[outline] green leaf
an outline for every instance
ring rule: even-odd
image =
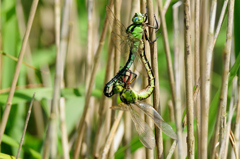
[[[0,153],[0,159],[15,159],[15,157],[13,156],[8,155],[3,153]],[[19,157],[19,159],[20,159],[20,158]]]
[[[52,88],[30,88],[32,89],[26,88],[28,89],[22,89],[16,90],[12,101],[12,104],[18,104],[23,102],[27,102],[31,101],[32,96],[34,92],[36,92],[35,99],[35,100],[40,101],[43,99],[52,99],[52,93],[53,95]],[[67,98],[67,99],[74,98],[82,97],[84,93],[84,88],[79,89],[69,88],[63,88],[65,89],[61,89],[61,96]],[[0,105],[5,105],[6,102],[8,97],[8,92],[5,93],[1,94],[0,95]],[[92,91],[92,96],[99,98],[102,96],[102,90],[99,90],[95,89],[93,90]]]
[[[4,134],[2,138],[2,142],[4,142],[4,143],[17,148],[19,147],[19,143],[10,137]],[[31,155],[35,158],[41,158],[41,154],[38,152],[28,147],[23,145],[22,148],[22,150],[30,154]]]

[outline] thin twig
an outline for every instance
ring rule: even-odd
[[[118,114],[117,119],[116,117],[115,121],[112,126],[111,130],[109,134],[105,145],[103,149],[102,156],[101,158],[103,159],[107,158],[107,155],[109,150],[114,137],[116,131],[121,119],[124,112],[125,111],[120,111]]]
[[[186,100],[187,106],[186,104],[187,112],[187,150],[188,158],[191,159],[189,158],[193,159],[194,157],[194,134],[194,130],[193,126],[194,124],[194,114],[193,95],[192,97],[193,92],[193,88],[192,81],[193,83],[192,66],[192,61],[191,42],[191,32],[190,27],[191,29],[190,22],[190,0],[185,0],[184,3],[184,16],[185,40],[185,55],[184,53],[185,64],[186,92]]]
[[[225,158],[226,156],[226,152],[224,148],[222,153],[221,150],[224,145],[222,145],[228,143],[225,138],[225,141],[227,142],[223,143],[221,142],[224,141],[224,134],[226,134],[226,112],[227,98],[228,86],[228,82],[229,66],[230,62],[231,46],[232,42],[233,26],[233,20],[234,4],[235,0],[230,0],[229,3],[228,12],[228,16],[227,33],[225,47],[223,53],[223,59],[224,67],[222,79],[221,95],[220,96],[219,108],[221,109],[220,126],[220,155],[221,153],[223,154],[219,156],[222,158]],[[229,121],[231,124],[230,111],[229,113]],[[228,131],[227,134],[227,138],[228,140],[229,133]],[[228,146],[226,145],[225,145],[226,147]]]
[[[68,159],[70,158],[69,156],[68,139],[67,131],[66,127],[65,118],[65,100],[64,98],[60,98],[59,108],[60,118],[61,136],[63,152],[64,159]],[[56,42],[56,47],[59,52],[60,42],[60,29],[61,15],[60,11],[61,12],[60,0],[55,0],[55,26]],[[64,36],[68,37],[68,33]],[[67,49],[64,51],[67,52]],[[64,18],[63,20],[65,20]]]
[[[115,46],[114,59],[114,76],[119,71],[120,63],[120,57],[121,53]],[[114,2],[114,13],[117,19],[114,20],[120,19],[120,13],[122,0],[118,0]],[[112,126],[115,120],[115,113],[116,113],[113,109],[111,112],[111,120],[110,127]],[[120,27],[117,25],[114,25],[113,29],[116,34],[119,35],[120,35]],[[114,154],[114,141],[113,139],[112,146],[109,152],[109,156],[113,156]],[[113,96],[112,103],[112,105],[117,105],[117,96]],[[120,41],[121,40],[117,39],[115,41],[116,46],[120,46]],[[116,22],[114,22],[114,24],[118,23]]]
[[[199,26],[200,20],[200,0],[196,0],[195,3],[195,27],[194,32],[195,36],[194,43],[194,50],[195,54],[194,63],[194,74],[195,84],[198,83],[198,82],[200,78],[200,48],[199,44],[200,38]],[[200,94],[199,94],[196,101],[196,109],[197,127],[197,153],[199,159],[200,157],[200,150],[201,144],[200,140],[201,136],[200,129],[201,116],[200,102]]]
[[[218,35],[220,31],[220,29],[222,25],[223,20],[227,6],[228,2],[228,0],[225,0],[223,5],[221,13],[219,19],[216,31],[215,32],[213,45],[215,45],[215,43],[217,39]]]
[[[172,98],[173,103],[175,104],[175,82],[174,78],[172,62],[171,57],[169,42],[168,37],[166,23],[165,16],[163,12],[162,5],[162,0],[159,0],[158,5],[159,12],[160,16],[161,23],[162,25],[161,29],[163,37],[164,47],[165,52],[167,61],[167,65],[169,77],[171,90]]]
[[[171,0],[166,0],[166,2],[165,3],[162,11],[164,16],[165,16],[166,13],[168,9],[171,2]]]
[[[182,157],[182,136],[181,117],[181,91],[180,68],[180,64],[179,45],[179,23],[178,16],[179,12],[178,9],[182,2],[178,1],[180,2],[175,3],[172,8],[173,8],[173,16],[174,34],[174,62],[175,74],[175,78],[176,84],[175,82],[176,92],[175,98],[176,96],[176,98],[174,106],[175,106],[175,120],[177,131],[178,141],[177,139],[178,145],[178,159],[181,159]]]
[[[235,129],[234,134],[236,142],[236,149],[239,150],[239,145],[240,139],[239,141],[240,133],[240,99],[239,101],[240,97],[240,80],[238,80],[238,91],[237,89],[238,93],[238,97],[236,97],[237,101],[237,105],[236,116],[235,125]],[[232,149],[231,156],[234,156],[235,155],[235,151],[234,153]]]
[[[155,78],[155,88],[153,92],[153,106],[157,112],[158,110],[159,114],[161,114],[160,107],[159,82],[158,68],[157,53],[157,42],[150,44],[151,58],[151,64],[153,72],[153,74]],[[158,128],[157,128],[155,124],[155,132],[156,144],[157,154],[157,158],[163,158],[163,150],[162,135],[162,131]],[[151,25],[155,24],[154,23],[154,16],[153,7],[153,3],[151,0],[147,0],[147,11],[149,23]],[[155,40],[156,34],[155,36],[155,31],[151,28],[149,28],[149,33],[150,39],[151,41]]]
[[[229,137],[231,129],[231,123],[233,114],[235,107],[236,102],[235,104],[234,101],[235,96],[234,92],[235,94],[235,90],[237,87],[237,77],[235,77],[233,81],[233,85],[232,96],[230,103],[229,112],[228,122],[226,128],[227,126],[226,131],[226,133],[224,135],[222,140],[224,141],[221,142],[222,144],[220,148],[219,154],[219,158],[224,159],[226,159],[227,155],[228,145],[229,141]]]
[[[202,92],[201,99],[201,145],[201,158],[207,158],[207,152],[208,132],[208,122],[205,121],[208,121],[209,112],[210,98],[210,90],[211,72],[211,68],[213,52],[213,39],[215,22],[217,1],[216,0],[212,0],[210,16],[209,25],[208,35],[207,44],[207,50],[204,62],[205,68],[203,71],[202,80],[202,85],[201,94]]]
[[[147,58],[151,56],[150,55],[149,43],[146,42],[145,35],[143,38],[144,44],[145,54]],[[146,148],[145,149],[146,158],[149,159],[154,159],[154,150],[153,150]],[[146,0],[141,0],[140,3],[140,9],[141,13],[146,13]],[[145,120],[147,124],[151,127],[153,127],[153,122],[151,118],[146,115],[145,116]],[[143,79],[142,88],[145,88],[148,83],[148,78],[143,76],[142,79]],[[146,103],[151,103],[151,98],[148,98],[146,99],[145,100]]]
[[[38,4],[38,0],[34,0],[32,4],[31,10],[29,16],[29,18],[26,31],[24,36],[22,46],[20,52],[13,79],[11,86],[11,87],[8,98],[6,104],[6,106],[4,110],[2,120],[0,126],[0,144],[1,146],[2,137],[4,133],[6,126],[9,115],[11,109],[12,103],[12,99],[14,95],[15,90],[18,79],[19,74],[23,58],[24,54],[26,49],[27,43],[31,29],[33,21]]]
[[[177,141],[175,140],[172,145],[170,149],[166,159],[171,159],[173,153],[176,147],[177,143]],[[193,94],[193,98],[194,102],[196,101],[198,94],[199,96],[200,84],[198,84],[197,83],[196,88]],[[187,120],[186,116],[184,116],[184,120],[182,122],[182,127],[181,125],[182,131],[181,129],[182,133],[184,129],[186,124],[187,124]],[[183,104],[186,105],[186,103]]]
[[[110,109],[107,107],[107,103],[109,103],[107,97],[103,95],[102,98],[102,100],[100,104],[99,111],[99,117],[98,124],[99,122],[97,129],[95,138],[93,151],[93,155],[95,158],[99,158],[99,150],[101,146],[100,143],[100,137],[102,138],[101,134],[100,133],[101,128],[102,130],[103,123],[102,123],[106,113],[106,109]],[[108,82],[111,78],[112,70],[113,68],[111,67],[113,63],[113,46],[113,42],[114,41],[110,40],[109,44],[107,60],[106,72],[105,75],[104,84]]]
[[[35,93],[34,93],[29,107],[28,112],[25,123],[23,132],[21,140],[19,146],[18,151],[16,157],[16,159],[18,159],[19,155],[20,155],[20,151],[22,146],[25,134],[27,129],[28,123],[31,113],[31,111],[33,103],[35,97]]]
[[[222,110],[221,108],[222,102],[223,102],[226,104],[225,98],[224,101],[223,100],[223,98],[222,98],[221,98],[218,106],[219,110],[218,108],[216,123],[215,126],[215,130],[213,138],[212,147],[211,159],[214,159],[215,158],[216,150],[215,146],[217,143],[219,135],[219,129],[220,119],[220,115]],[[223,5],[221,13],[218,24],[214,38],[213,45],[215,44],[218,34],[220,30],[224,15],[225,15],[225,11],[227,6],[228,0],[225,0]],[[225,90],[222,89],[228,89],[224,86],[224,82],[225,82],[227,81],[222,81],[222,86],[221,95],[222,97],[224,96],[223,94]],[[226,80],[226,75],[223,75],[224,80]],[[227,67],[226,65],[225,67]]]
[[[95,78],[98,67],[99,60],[100,56],[103,46],[107,30],[108,20],[106,15],[105,18],[105,19],[102,33],[100,38],[98,47],[97,51],[95,55],[94,62],[93,71],[92,69],[91,77],[89,85],[89,89],[88,87],[87,91],[84,108],[83,112],[78,128],[78,135],[75,146],[74,152],[73,159],[77,159],[79,155],[80,151],[81,140],[83,132],[83,128],[85,119],[88,112],[89,104],[90,99],[92,90],[93,88]]]
[[[67,52],[67,49],[69,41],[68,42],[69,32],[69,25],[70,15],[72,0],[65,0],[65,3],[63,13],[63,18],[62,22],[61,35],[59,34],[60,32],[60,21],[59,17],[56,17],[57,24],[56,28],[57,36],[56,43],[57,47],[56,52],[57,52],[56,63],[56,71],[54,83],[54,89],[52,103],[51,108],[50,123],[49,125],[50,129],[49,134],[50,132],[49,138],[50,136],[50,150],[51,148],[50,154],[50,158],[57,158],[57,133],[58,127],[57,129],[58,123],[58,111],[59,107],[60,97],[61,82],[63,81],[63,77],[65,62],[64,63]],[[68,139],[64,139],[65,141]]]

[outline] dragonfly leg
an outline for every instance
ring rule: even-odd
[[[159,30],[158,23],[158,22],[155,15],[154,16],[156,24],[156,26],[153,26],[148,23],[146,23],[147,26],[151,28],[156,29],[155,33],[156,32]]]
[[[128,83],[131,84],[132,84],[133,81],[137,78],[137,74],[136,74],[130,70],[127,71],[131,74],[130,75],[131,78],[131,75],[133,75],[133,78],[132,79],[130,78],[129,81],[130,79],[132,80]]]
[[[147,41],[151,44],[153,43],[158,39],[161,34],[162,33],[159,34],[155,40],[152,41],[151,42],[147,33],[147,30],[145,30],[145,37]]]

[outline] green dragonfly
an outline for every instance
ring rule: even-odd
[[[155,16],[156,26],[152,26],[147,23],[146,24],[147,19],[147,15],[145,14],[137,13],[133,16],[132,21],[133,23],[126,28],[124,26],[115,16],[113,12],[111,10],[109,6],[107,6],[106,9],[109,20],[109,22],[115,22],[114,24],[118,26],[119,27],[121,31],[121,35],[115,34],[117,33],[112,32],[113,41],[118,40],[120,41],[121,45],[124,49],[130,49],[130,51],[128,59],[124,67],[122,67],[118,73],[108,82],[106,84],[104,88],[104,95],[108,97],[114,96],[114,92],[109,90],[111,86],[113,86],[129,69],[133,63],[136,56],[140,55],[144,50],[144,44],[142,39],[144,35],[150,44],[151,43],[155,42],[157,39],[157,37],[154,41],[150,41],[146,33],[147,33],[146,27],[150,27],[158,30],[158,23]],[[114,46],[119,49],[118,46]],[[112,26],[112,24],[109,25]]]
[[[152,73],[150,69],[148,72],[149,80],[149,84],[145,89],[138,92],[134,90],[130,87],[130,85],[136,78],[136,74],[135,76],[132,80],[131,77],[133,73],[129,70],[130,74],[130,75],[125,74],[125,76],[116,82],[113,87],[113,90],[115,94],[119,93],[120,94],[120,98],[122,102],[120,103],[116,106],[111,107],[111,109],[116,110],[130,111],[131,117],[135,125],[140,140],[145,147],[149,149],[153,149],[155,145],[155,138],[151,128],[144,121],[137,112],[136,109],[139,109],[152,119],[158,128],[160,128],[165,134],[174,139],[177,139],[177,136],[171,126],[166,122],[163,119],[159,114],[151,105],[141,101],[142,100],[148,98],[150,94],[151,94],[153,90],[155,85],[155,81]]]

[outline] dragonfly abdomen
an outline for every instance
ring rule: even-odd
[[[128,60],[125,65],[111,80],[107,83],[106,84],[104,88],[104,92],[103,90],[105,96],[110,97],[114,95],[113,89],[110,93],[109,91],[110,87],[114,85],[122,76],[124,76],[127,71],[128,71],[132,64],[134,60],[135,56],[135,53],[134,55],[130,49],[130,52]]]

